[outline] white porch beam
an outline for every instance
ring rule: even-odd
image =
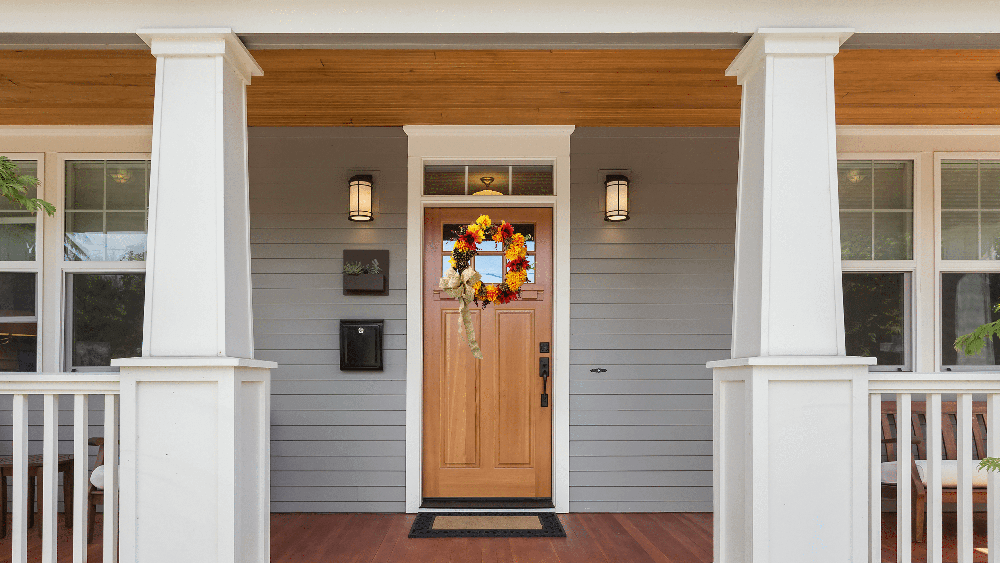
[[[120,549],[122,561],[162,562],[259,563],[269,561],[269,370],[276,364],[253,360],[245,85],[263,72],[230,29],[147,29],[138,32],[157,58],[155,90],[143,357],[113,361],[121,368],[121,516]]]
[[[737,221],[732,360],[714,362],[715,426],[715,563],[741,562],[862,561],[867,557],[868,461],[867,367],[874,359],[845,357],[837,184],[833,59],[852,29],[763,29],[754,35],[727,70],[743,87]]]

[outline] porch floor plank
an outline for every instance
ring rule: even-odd
[[[276,563],[306,562],[357,563],[523,563],[612,563],[620,561],[667,563],[710,563],[712,559],[712,515],[707,513],[630,513],[608,514],[580,513],[559,515],[568,534],[566,538],[487,538],[409,539],[407,535],[414,518],[412,514],[342,514],[277,513],[271,515],[271,562]],[[884,513],[882,530],[883,562],[896,561],[895,514]],[[976,513],[973,518],[975,562],[986,562],[986,513]],[[955,537],[956,523],[954,512],[943,516],[944,562],[957,561]],[[72,530],[64,528],[60,514],[57,549],[59,563],[71,563]],[[41,561],[41,538],[32,528],[28,534],[28,561]],[[912,553],[913,563],[926,563],[926,543],[913,543]],[[11,538],[0,538],[0,563],[11,562]],[[88,561],[100,562],[102,555],[102,543],[96,540],[88,548]],[[102,534],[101,518],[98,514],[95,534],[99,539]]]

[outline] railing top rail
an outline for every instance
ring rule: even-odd
[[[120,373],[94,373],[82,372],[49,374],[43,373],[9,373],[0,373],[0,395],[25,394],[116,394],[120,393]]]
[[[871,372],[869,376],[869,393],[989,393],[1000,392],[1000,372],[986,371],[962,371],[954,372],[911,373],[907,372]]]

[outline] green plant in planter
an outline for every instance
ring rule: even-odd
[[[979,354],[988,342],[995,336],[1000,336],[1000,320],[981,325],[970,333],[961,336],[956,339],[954,347],[957,351],[968,356],[974,356]],[[995,472],[1000,471],[1000,458],[994,457],[984,457],[977,468]],[[994,307],[994,312],[1000,312],[1000,303]]]
[[[372,274],[376,275],[382,273],[382,270],[378,263],[377,259],[373,259],[369,265],[363,265],[359,262],[352,263],[348,262],[344,264],[344,274],[351,275]]]
[[[50,216],[54,216],[55,208],[52,204],[40,199],[27,197],[28,189],[36,187],[39,182],[37,178],[31,176],[18,174],[17,165],[6,157],[0,155],[0,195],[15,204],[29,211],[34,212],[40,209],[45,211]]]

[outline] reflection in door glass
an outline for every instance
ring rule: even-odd
[[[499,284],[503,279],[503,269],[504,265],[502,256],[496,255],[477,255],[475,259],[475,269],[481,274],[483,283],[492,284]]]

